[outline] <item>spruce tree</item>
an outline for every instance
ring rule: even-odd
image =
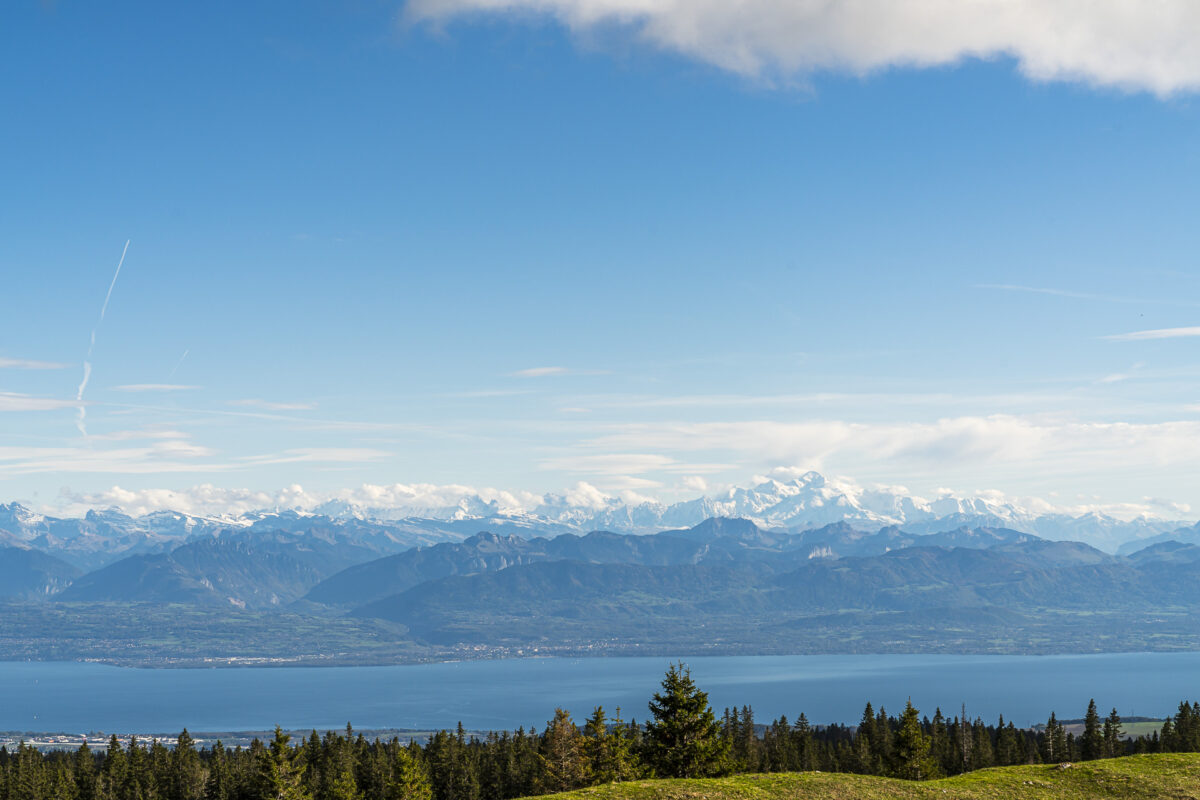
[[[176,745],[169,755],[168,780],[163,793],[165,800],[200,800],[204,786],[201,780],[202,768],[200,758],[195,749],[193,740],[186,728],[179,735]]]
[[[606,783],[626,781],[639,777],[641,771],[636,756],[633,752],[629,729],[620,717],[620,708],[616,708],[616,717],[609,723],[602,707],[597,706],[584,726],[584,744],[593,783]]]
[[[268,747],[263,747],[260,742],[254,757],[253,774],[251,789],[251,800],[312,800],[304,788],[299,765],[293,763],[294,755],[289,745],[290,736],[284,733],[280,727],[276,725],[274,737]]]
[[[204,787],[204,800],[229,800],[232,789],[225,749],[221,741],[217,740],[212,749],[208,762],[208,772]]]
[[[1103,733],[1105,757],[1116,757],[1123,754],[1121,718],[1114,707],[1104,724]]]
[[[545,788],[550,793],[564,792],[584,785],[588,780],[587,761],[581,736],[569,713],[560,708],[555,711],[555,718],[548,722],[543,734],[541,754],[544,766]]]
[[[85,740],[73,756],[73,776],[76,783],[76,794],[79,800],[99,800],[95,756]]]
[[[816,759],[814,738],[811,727],[805,714],[801,713],[794,727],[793,737],[797,760],[797,768],[802,771],[810,771],[816,768]]]
[[[919,714],[909,699],[901,716],[895,742],[895,766],[893,770],[893,776],[909,780],[924,780],[934,777],[937,773],[936,764],[930,753],[930,741],[923,729]]]
[[[1084,730],[1080,744],[1082,760],[1094,760],[1104,757],[1104,738],[1096,705],[1094,699],[1089,702],[1085,718]]]
[[[391,757],[391,769],[386,791],[383,800],[431,800],[432,794],[428,773],[406,748],[396,747]]]
[[[708,702],[708,694],[697,688],[687,668],[681,663],[670,666],[661,684],[661,691],[655,694],[648,706],[654,719],[646,725],[647,754],[651,765],[657,774],[663,777],[698,777],[722,774],[727,768],[729,743],[721,737],[720,727]]]

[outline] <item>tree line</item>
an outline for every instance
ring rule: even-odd
[[[74,752],[42,752],[21,742],[14,752],[0,747],[0,800],[504,800],[640,778],[718,776],[738,773],[818,770],[881,775],[920,780],[994,766],[1097,759],[1146,752],[1200,752],[1200,703],[1181,703],[1177,713],[1150,737],[1125,738],[1115,709],[1103,720],[1091,702],[1078,737],[1053,715],[1039,730],[1021,729],[1001,717],[995,725],[961,715],[923,717],[909,702],[897,717],[868,703],[857,726],[813,726],[802,713],[794,722],[782,717],[760,726],[750,707],[727,709],[719,718],[685,666],[672,665],[649,704],[650,720],[644,724],[609,716],[598,706],[581,726],[560,708],[543,729],[468,736],[461,725],[454,731],[440,731],[424,742],[371,741],[353,731],[317,733],[295,742],[278,727],[271,741],[254,740],[248,747],[226,748],[220,742],[200,749],[185,729],[172,749],[157,741],[121,743],[114,735],[102,753],[84,744]]]

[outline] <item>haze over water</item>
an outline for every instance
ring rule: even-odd
[[[560,705],[582,720],[598,703],[611,713],[619,705],[626,719],[646,719],[646,705],[671,659],[654,658],[530,659],[378,667],[137,670],[86,663],[0,662],[0,731],[172,733],[185,726],[194,731],[260,730],[268,727],[338,729],[349,721],[359,728],[450,728],[460,721],[469,729],[542,728]],[[1123,716],[1161,716],[1173,710],[1181,698],[1197,696],[1200,653],[1136,653],[1058,656],[942,656],[898,655],[697,657],[685,659],[715,708],[751,705],[760,724],[784,714],[794,720],[803,711],[813,723],[856,723],[867,700],[896,712],[910,695],[914,704],[931,717],[937,705],[952,716],[965,701],[968,715],[992,722],[999,714],[1021,726],[1044,722],[1052,710],[1061,718],[1080,718],[1092,696],[1104,710],[1115,706]]]

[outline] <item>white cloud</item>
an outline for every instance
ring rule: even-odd
[[[202,387],[194,385],[172,384],[161,384],[149,383],[147,384],[129,384],[110,387],[115,391],[136,393],[147,392],[168,392],[197,390]]]
[[[583,472],[614,476],[632,473],[641,473],[674,467],[678,463],[673,459],[665,456],[652,454],[600,454],[596,455],[574,455],[544,460],[540,465],[541,469],[561,472],[578,473]]]
[[[653,46],[694,58],[745,76],[790,78],[825,69],[860,75],[893,67],[923,68],[955,64],[969,58],[1013,57],[1023,74],[1037,81],[1070,81],[1166,95],[1200,89],[1200,48],[1195,47],[1200,24],[1200,5],[1192,0],[1157,0],[1151,4],[1121,0],[784,0],[415,0],[409,0],[406,13],[411,21],[439,21],[467,13],[535,13],[552,17],[578,33],[620,29]]]
[[[541,377],[568,374],[570,371],[568,368],[556,366],[549,366],[545,367],[538,367],[523,369],[510,373],[510,377]]]
[[[391,456],[389,452],[368,448],[348,448],[328,447],[322,448],[290,449],[277,454],[241,457],[239,460],[249,464],[260,465],[321,462],[328,463],[355,463],[379,460]]]
[[[71,365],[63,363],[0,357],[0,369],[49,370],[63,369],[71,366]]]
[[[1179,338],[1200,337],[1200,327],[1179,327],[1175,328],[1159,329],[1137,331],[1123,334],[1111,335],[1103,338],[1114,341],[1138,341],[1155,340]]]
[[[296,509],[310,511],[326,503],[339,502],[402,516],[444,515],[446,510],[471,504],[477,499],[494,505],[501,512],[533,509],[545,500],[542,495],[460,485],[408,484],[375,485],[371,484],[331,491],[310,491],[297,484],[272,491],[220,487],[207,483],[180,490],[158,488],[131,489],[115,486],[105,491],[90,493],[65,492],[59,513],[81,513],[89,508],[114,506],[134,515],[167,510],[202,516],[230,516],[267,509]],[[597,497],[583,497],[589,493],[580,484],[572,494],[573,505],[589,506]],[[592,487],[588,487],[600,498],[608,497]]]
[[[230,405],[246,407],[251,407],[277,411],[302,410],[312,410],[317,407],[317,403],[305,402],[275,402],[254,398],[230,401]]]
[[[74,400],[65,400],[41,397],[36,397],[23,394],[4,392],[0,392],[0,412],[9,411],[40,411],[79,407],[80,403]]]
[[[1200,464],[1200,421],[1171,421],[1155,423],[1092,422],[1055,418],[996,415],[984,417],[955,417],[924,423],[860,423],[835,420],[795,422],[756,421],[627,425],[588,443],[593,450],[612,451],[635,447],[664,452],[709,452],[751,463],[799,463],[818,467],[841,463],[949,469],[1000,463],[1037,465],[1039,469],[1084,469],[1099,464],[1145,465]]]
[[[677,473],[684,472],[717,472],[733,468],[729,464],[682,463],[673,458],[657,454],[625,453],[606,453],[602,454],[578,454],[543,460],[539,465],[541,469],[569,473],[588,473],[622,478],[624,483],[618,486],[611,480],[607,482],[611,488],[649,488],[650,484],[646,483],[639,487],[632,484],[646,479],[635,479],[628,476],[657,471]]]
[[[194,459],[212,456],[213,450],[178,439],[162,439],[143,446],[101,448],[89,446],[69,447],[0,447],[0,476],[58,473],[91,474],[151,474],[189,472],[199,473],[227,471],[233,467],[226,464],[198,461]]]

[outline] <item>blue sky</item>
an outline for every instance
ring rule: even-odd
[[[586,482],[609,492],[675,499],[795,466],[930,492],[942,487],[1165,512],[1167,500],[1200,509],[1200,362],[1199,322],[1200,68],[1178,43],[1200,20],[1183,4],[1173,22],[1123,35],[1100,2],[1083,29],[1104,47],[1075,49],[1045,37],[1043,19],[954,20],[950,36],[924,42],[920,19],[895,21],[885,42],[867,20],[800,18],[788,3],[755,0],[743,20],[691,18],[688,5],[631,0],[617,14],[606,0],[210,4],[11,3],[1,12],[0,259],[6,303],[0,319],[0,498],[50,504],[83,499],[99,503],[202,484],[270,491],[297,483],[313,493],[362,484],[458,484],[543,492]],[[130,245],[101,324],[99,314],[127,239]],[[782,29],[816,33],[772,39],[772,14]],[[77,403],[85,359],[92,373]],[[979,38],[995,26],[1009,39]]]

